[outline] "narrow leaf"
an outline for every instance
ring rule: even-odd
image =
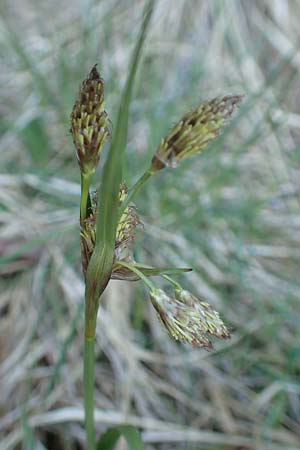
[[[146,265],[141,263],[135,263],[134,266],[136,267],[140,270],[144,270],[145,272],[149,270],[149,274],[151,270],[152,272],[157,271],[157,273],[161,273],[162,271],[166,272],[166,271],[174,273],[187,272],[192,271],[193,269],[188,267],[182,268],[173,267],[159,268],[151,266]]]
[[[145,275],[149,276],[162,275],[166,274],[173,275],[192,271],[192,268],[154,268],[138,267],[140,271],[142,271]]]
[[[132,264],[126,263],[126,267],[130,269],[132,267],[133,269],[136,268],[140,271],[145,275],[148,276],[152,276],[168,274],[170,275],[179,274],[184,272],[188,272],[192,271],[192,268],[182,268],[166,267],[160,268],[148,266],[138,263]],[[114,267],[115,270],[118,266],[123,266],[122,261],[118,261]]]
[[[90,261],[87,272],[87,296],[92,295],[95,297],[100,296],[109,280],[113,262],[116,231],[118,220],[118,213],[119,191],[122,180],[123,158],[126,145],[128,127],[129,109],[136,72],[147,30],[153,10],[154,4],[154,0],[149,0],[146,7],[144,19],[141,26],[140,32],[130,64],[128,78],[123,93],[121,101],[116,125],[110,149],[103,169],[98,202],[99,206],[97,215],[96,226],[96,242],[93,254]]]
[[[123,157],[126,145],[128,127],[129,109],[135,77],[139,60],[140,60],[142,48],[153,9],[154,1],[150,0],[148,3],[143,21],[130,66],[129,73],[127,81],[120,104],[118,116],[110,150],[105,164],[103,170],[102,180],[100,192],[99,207],[97,221],[97,230],[96,234],[97,238],[96,246],[102,247],[106,244],[113,246],[115,241],[115,236],[118,217],[118,195],[120,186],[122,179]]]
[[[136,427],[129,425],[122,425],[115,427],[111,428],[104,433],[100,439],[97,445],[97,450],[113,450],[116,446],[120,437],[123,436],[126,440],[130,449],[131,450],[145,450],[145,447],[142,441],[139,433]]]
[[[37,61],[35,61],[30,53],[26,48],[24,44],[24,40],[21,36],[16,34],[16,30],[10,26],[8,22],[1,22],[4,26],[4,34],[5,32],[12,49],[17,56],[24,69],[28,71],[31,76],[33,83],[32,87],[39,95],[42,101],[46,101],[50,105],[56,109],[62,123],[68,123],[68,118],[64,115],[63,106],[59,100],[54,94],[48,81],[49,77],[46,76],[39,70]]]

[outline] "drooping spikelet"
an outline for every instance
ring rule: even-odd
[[[220,339],[225,339],[230,338],[230,334],[227,328],[224,324],[220,317],[218,312],[213,309],[210,304],[199,299],[188,291],[181,289],[175,289],[175,295],[176,299],[197,311],[198,317],[202,317],[206,329],[206,333],[212,336],[214,336]]]
[[[171,129],[169,133],[161,142],[152,160],[151,170],[155,172],[166,167],[175,167],[181,160],[199,153],[214,139],[218,136],[242,99],[241,95],[229,95],[222,98],[216,98],[210,101],[203,103],[199,107],[184,115],[180,121]]]
[[[182,291],[176,290],[175,297],[167,295],[162,289],[157,289],[149,293],[152,303],[158,314],[160,319],[166,328],[170,336],[176,340],[198,346],[208,349],[212,349],[212,343],[210,339],[213,336],[220,339],[226,339],[230,337],[229,332],[220,318],[218,313],[212,309],[208,303],[201,302],[187,291]]]
[[[104,109],[104,85],[95,65],[86,79],[82,83],[79,93],[79,97],[74,106],[71,115],[71,131],[79,165],[83,174],[90,174],[94,173],[98,165],[101,151],[107,137],[110,133],[108,127],[109,120],[106,112]]]

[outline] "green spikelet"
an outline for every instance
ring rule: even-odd
[[[213,309],[209,303],[200,300],[188,291],[184,290],[176,289],[175,294],[176,299],[190,307],[194,309],[197,313],[198,317],[202,320],[203,328],[205,331],[205,333],[220,339],[226,339],[230,337],[230,334],[227,328],[224,324],[220,317],[218,312]]]
[[[230,333],[220,318],[218,313],[212,309],[209,303],[201,302],[194,296],[187,291],[176,289],[175,297],[171,297],[159,288],[149,293],[153,305],[157,312],[161,321],[164,325],[171,337],[179,341],[208,349],[213,347],[210,337],[215,337],[221,339],[226,339],[230,337]]]
[[[208,144],[218,136],[239,104],[242,98],[239,94],[231,96],[226,96],[222,98],[216,98],[210,101],[204,103],[197,108],[186,114],[182,118],[170,131],[168,135],[162,140],[159,147],[152,160],[151,169],[153,173],[166,167],[176,167],[181,160],[200,153]]]

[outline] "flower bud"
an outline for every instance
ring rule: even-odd
[[[197,108],[184,115],[180,121],[171,129],[169,133],[161,142],[152,160],[151,166],[151,170],[155,172],[166,167],[176,167],[180,161],[190,156],[198,154],[214,139],[218,136],[242,99],[242,95],[231,95],[220,98],[216,98],[210,101],[204,103]]]
[[[166,328],[170,336],[176,340],[208,349],[213,347],[210,339],[211,335],[221,339],[229,338],[230,335],[227,329],[219,317],[218,313],[211,308],[209,304],[200,301],[195,297],[186,291],[176,290],[176,297],[169,297],[161,288],[150,292],[151,301],[158,314],[160,319]]]
[[[108,127],[109,120],[107,114],[104,109],[104,85],[95,65],[86,79],[82,83],[79,93],[79,97],[74,106],[71,115],[71,131],[77,154],[78,163],[83,174],[90,174],[94,173],[98,165],[101,151],[106,139],[110,134]]]

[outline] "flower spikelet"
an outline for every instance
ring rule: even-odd
[[[101,151],[106,139],[111,134],[108,127],[109,121],[106,111],[104,109],[104,85],[95,65],[88,76],[83,82],[79,92],[79,97],[74,106],[71,115],[71,131],[77,155],[78,163],[83,174],[90,174],[94,173],[98,165]]]
[[[85,275],[90,259],[94,250],[95,245],[96,241],[96,203],[95,199],[96,195],[91,198],[93,199],[92,204],[92,212],[88,218],[84,220],[81,226],[81,231],[80,235],[81,239],[82,266],[84,275]]]
[[[118,266],[117,262],[121,260],[125,260],[128,262],[133,262],[131,246],[134,240],[137,227],[142,226],[134,204],[130,203],[124,211],[121,217],[117,227],[115,243],[115,269],[112,274],[112,278],[117,279],[125,279],[136,280],[139,278],[131,272],[129,274],[127,269]],[[81,230],[81,245],[83,265],[83,272],[86,273],[87,267],[94,249],[96,240],[96,230],[97,200],[97,193],[91,196],[92,204],[92,212],[82,225]],[[119,205],[121,205],[127,195],[127,188],[125,184],[120,187],[119,196]]]
[[[176,289],[175,294],[176,299],[197,311],[198,317],[202,319],[203,325],[206,333],[217,338],[221,339],[225,339],[230,338],[230,334],[227,328],[224,324],[220,317],[218,312],[213,309],[209,303],[200,300],[195,296],[188,291],[184,290]]]
[[[193,296],[187,298],[187,291],[177,291],[175,297],[167,295],[162,289],[157,289],[149,293],[152,303],[158,314],[160,319],[166,328],[170,336],[176,340],[196,346],[203,347],[210,350],[213,347],[210,338],[212,336],[219,338],[226,338],[230,337],[229,333],[225,326],[219,317],[218,313],[211,308],[207,303],[201,302]]]
[[[135,234],[138,227],[144,227],[137,213],[136,207],[134,203],[130,203],[124,211],[119,221],[116,232],[115,251],[115,260],[111,277],[113,279],[125,280],[130,281],[135,281],[139,279],[137,275],[129,269],[123,266],[118,264],[118,261],[123,261],[129,263],[134,263],[132,247],[135,239]],[[119,196],[119,204],[120,208],[128,193],[127,185],[123,184],[120,189]]]
[[[135,232],[138,226],[142,226],[142,222],[141,222],[137,213],[135,203],[130,203],[126,208],[123,213],[120,219],[118,224],[116,233],[115,252],[119,260],[122,256],[122,253],[129,248],[135,237]],[[128,190],[125,184],[123,184],[120,189],[119,196],[119,205],[120,207],[127,195]]]
[[[152,160],[151,170],[155,172],[166,167],[175,167],[182,160],[190,156],[198,154],[214,139],[219,135],[243,97],[239,95],[229,95],[222,98],[216,98],[200,105],[200,106],[184,115],[180,121],[171,129],[169,133],[161,142]]]

